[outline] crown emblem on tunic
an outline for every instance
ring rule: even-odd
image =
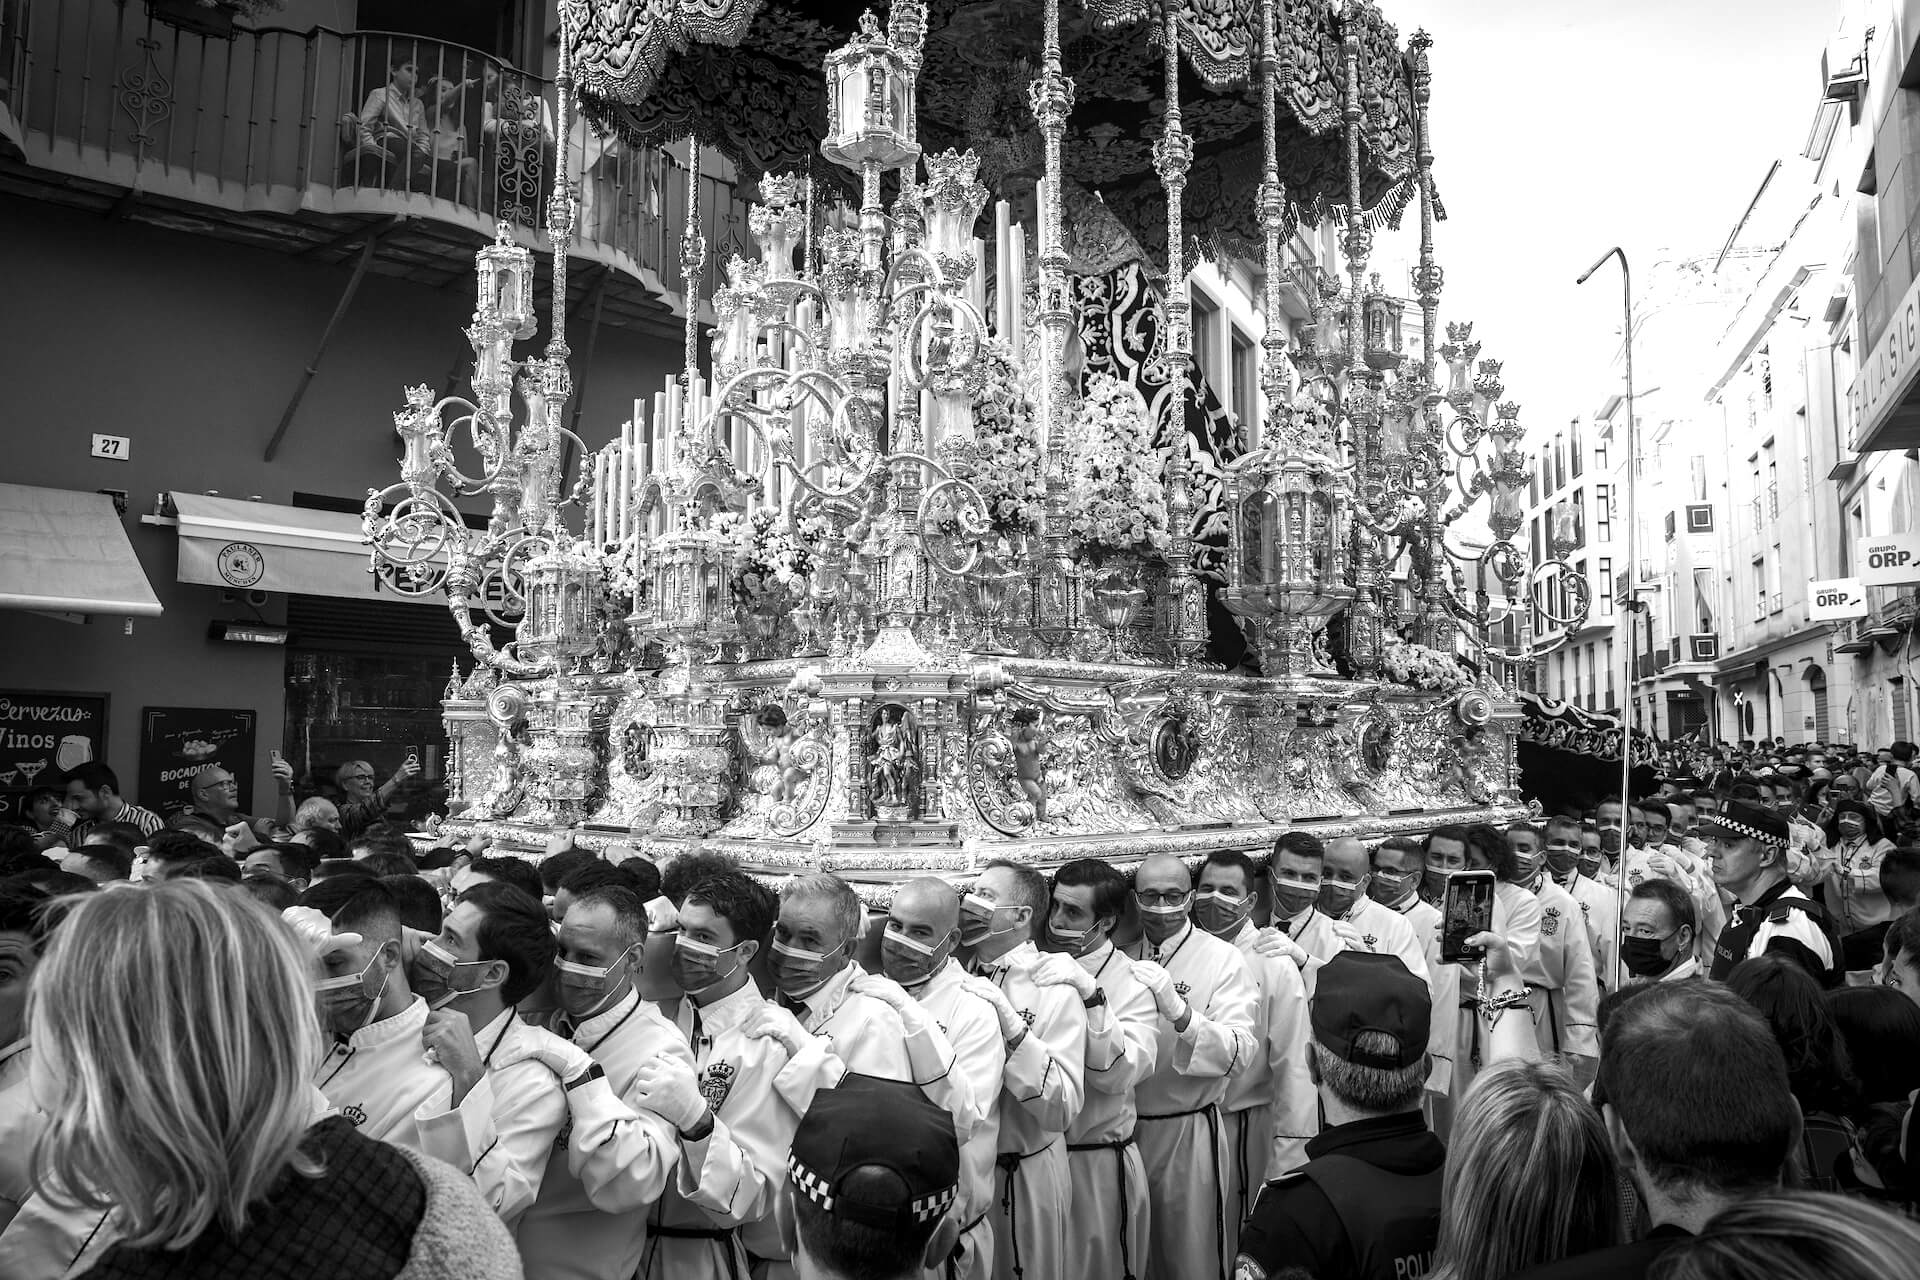
[[[341,1115],[357,1128],[363,1125],[367,1118],[367,1113],[359,1105],[349,1105],[341,1110]]]

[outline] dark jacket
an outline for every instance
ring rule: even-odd
[[[1659,1257],[1675,1244],[1692,1237],[1692,1233],[1681,1227],[1669,1224],[1655,1227],[1646,1237],[1630,1243],[1590,1252],[1531,1268],[1515,1274],[1510,1280],[1641,1280]]]
[[[1304,1275],[1316,1280],[1360,1280],[1382,1272],[1364,1261],[1377,1241],[1353,1239],[1349,1224],[1376,1219],[1384,1227],[1390,1214],[1396,1234],[1403,1239],[1416,1237],[1410,1252],[1421,1255],[1419,1271],[1429,1266],[1438,1235],[1440,1196],[1445,1147],[1416,1111],[1328,1127],[1306,1145],[1307,1166],[1264,1186],[1239,1239],[1242,1276]],[[1373,1173],[1398,1180],[1390,1197],[1374,1197],[1371,1203],[1335,1204],[1326,1187],[1338,1184],[1319,1175],[1346,1160],[1345,1172]],[[1394,1276],[1390,1265],[1383,1274]]]

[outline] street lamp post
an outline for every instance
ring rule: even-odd
[[[1616,631],[1624,636],[1620,647],[1623,654],[1621,768],[1622,835],[1616,871],[1616,923],[1623,921],[1626,892],[1626,807],[1631,801],[1631,748],[1632,720],[1626,710],[1634,704],[1634,615],[1638,602],[1636,583],[1637,563],[1635,559],[1637,528],[1634,509],[1637,472],[1637,443],[1633,373],[1633,327],[1630,265],[1623,249],[1615,245],[1576,279],[1581,286],[1611,258],[1618,258],[1622,279],[1623,335],[1626,393],[1626,484],[1614,486],[1616,491],[1624,491],[1623,516],[1626,530],[1625,555],[1627,589],[1616,618]],[[1621,948],[1615,943],[1612,989],[1619,990],[1622,977]]]

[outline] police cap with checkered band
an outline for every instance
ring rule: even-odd
[[[836,1088],[819,1092],[794,1133],[788,1165],[794,1191],[833,1217],[879,1229],[911,1229],[938,1220],[955,1200],[959,1173],[959,1149],[951,1115],[931,1102],[916,1085],[849,1073]],[[845,1191],[851,1175],[863,1171],[857,1197]]]

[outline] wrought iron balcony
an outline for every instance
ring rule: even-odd
[[[239,29],[229,38],[188,32],[154,19],[137,0],[0,0],[0,174],[12,192],[286,252],[341,252],[374,225],[387,226],[374,269],[438,285],[470,274],[473,247],[502,219],[520,229],[527,244],[545,247],[540,227],[558,150],[551,83],[475,50],[401,34]],[[605,269],[603,308],[608,323],[667,326],[688,292],[678,262],[688,171],[664,150],[598,138],[578,124],[563,143],[581,206],[572,253]],[[697,199],[703,231],[716,246],[693,293],[707,298],[729,253],[748,246],[744,206],[729,183],[701,176]],[[575,287],[587,291],[597,273],[585,271]]]

